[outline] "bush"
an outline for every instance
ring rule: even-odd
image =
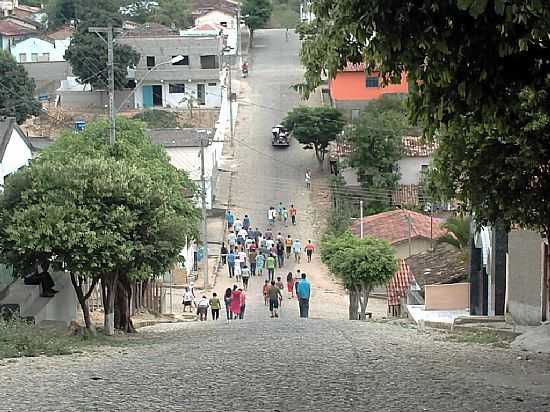
[[[160,110],[150,109],[152,110],[147,110],[132,117],[132,119],[139,120],[145,123],[147,128],[175,128],[179,127],[177,119],[177,115],[175,112]]]

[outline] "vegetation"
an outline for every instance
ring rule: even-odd
[[[269,28],[290,28],[288,29],[296,28],[300,22],[300,0],[273,0],[273,9],[269,24]]]
[[[48,16],[48,26],[50,29],[59,27],[72,21],[80,22],[94,20],[98,22],[103,21],[107,21],[103,24],[108,24],[109,20],[116,26],[120,26],[121,20],[119,13],[121,2],[118,0],[49,0],[46,7],[46,12]]]
[[[0,50],[0,116],[8,116],[15,117],[18,124],[22,123],[31,116],[40,114],[41,105],[34,96],[35,86],[34,80],[29,77],[25,69],[22,65],[18,65],[13,57],[8,51]]]
[[[364,320],[370,292],[374,286],[386,284],[391,278],[397,268],[397,263],[394,255],[394,251],[388,243],[382,240],[369,237],[359,239],[348,232],[338,236],[328,234],[323,237],[321,244],[321,259],[328,267],[330,271],[342,279],[344,286],[349,292],[349,320],[355,320],[359,317]]]
[[[152,21],[171,27],[173,26],[179,29],[184,29],[193,26],[193,18],[191,12],[191,2],[188,0],[159,0],[157,9],[155,8],[152,14]]]
[[[546,57],[550,41],[550,5],[544,2],[528,0],[515,1],[421,0],[412,9],[409,1],[380,2],[376,0],[354,0],[343,2],[314,0],[312,6],[317,20],[300,28],[304,40],[301,57],[306,70],[305,81],[299,88],[307,95],[322,82],[322,73],[332,76],[349,62],[365,62],[368,70],[378,70],[385,81],[398,80],[405,71],[411,84],[408,101],[409,114],[413,124],[423,127],[428,138],[439,137],[440,147],[435,163],[435,177],[448,196],[456,196],[468,212],[473,212],[480,223],[502,223],[508,226],[513,222],[550,234],[550,132],[549,128],[550,98],[550,65]]]
[[[467,252],[469,243],[470,233],[470,227],[471,219],[468,217],[451,217],[441,226],[446,229],[449,233],[439,238],[438,237],[438,242],[449,244],[455,248],[465,253]]]
[[[245,23],[248,27],[250,31],[250,44],[252,44],[254,30],[266,27],[272,14],[273,6],[270,0],[244,0],[242,4],[241,14]]]
[[[353,147],[351,158],[351,165],[357,169],[361,186],[370,193],[387,193],[387,200],[384,195],[371,196],[366,199],[368,214],[374,214],[387,210],[390,203],[390,193],[396,189],[400,176],[395,166],[398,160],[402,159],[402,138],[407,127],[406,114],[402,99],[394,96],[388,96],[371,102],[361,113],[359,117],[350,128],[349,138]]]
[[[321,167],[328,149],[330,142],[335,140],[342,131],[345,123],[341,112],[335,108],[329,107],[297,107],[288,113],[282,123],[288,127],[297,141],[304,145],[304,149],[313,149]]]
[[[107,145],[108,124],[104,122],[91,123],[83,133],[67,133],[44,151],[30,166],[17,172],[6,182],[5,191],[0,197],[0,258],[3,263],[12,264],[19,273],[26,273],[39,262],[49,261],[57,268],[62,267],[69,271],[89,330],[94,331],[82,286],[84,279],[89,278],[94,284],[100,280],[104,289],[105,333],[112,334],[114,327],[126,331],[134,330],[128,312],[132,282],[163,274],[180,258],[179,254],[189,240],[197,237],[198,215],[185,193],[193,189],[186,175],[171,166],[163,148],[152,144],[139,122],[119,118],[117,122],[117,142],[113,145]]]
[[[178,123],[177,116],[175,112],[164,110],[153,109],[149,109],[144,111],[133,116],[132,119],[141,121],[145,123],[147,128],[175,128],[180,127]]]

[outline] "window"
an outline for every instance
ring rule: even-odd
[[[378,76],[368,76],[367,79],[366,83],[366,87],[370,87],[368,88],[375,87],[379,87],[379,81]]]
[[[360,113],[360,109],[352,109],[351,112],[351,118],[352,122],[357,120],[359,117]]]
[[[147,56],[146,59],[146,63],[148,68],[151,68],[155,66],[155,56]]]
[[[429,165],[424,165],[426,164],[422,165],[421,166],[421,171],[424,172],[422,173],[427,172]]]
[[[203,56],[200,56],[201,69],[217,69],[219,68],[218,64],[218,60],[216,55],[207,55]]]
[[[220,25],[226,28],[228,27],[228,26],[227,22],[223,21],[219,23],[221,24]]]
[[[27,62],[27,54],[25,53],[20,53],[19,56],[19,61],[20,63],[24,63]]]
[[[217,86],[217,83],[213,82],[214,83],[208,83],[208,86]]]
[[[49,61],[50,59],[50,54],[48,53],[43,53],[42,56],[42,61]]]
[[[180,61],[176,63],[173,63],[173,65],[189,65],[189,56],[185,55],[182,55],[183,59]],[[178,57],[176,56],[172,56],[172,58]]]
[[[37,62],[38,60],[38,54],[36,53],[32,53],[31,56],[31,61],[33,62]]]
[[[173,94],[184,93],[185,93],[185,84],[181,83],[170,83],[169,86],[169,93]]]

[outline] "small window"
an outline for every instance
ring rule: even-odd
[[[25,53],[20,53],[19,56],[19,61],[20,63],[24,63],[27,62],[27,54]]]
[[[182,55],[183,59],[180,61],[176,63],[173,63],[173,65],[189,65],[189,56],[185,55]],[[172,58],[178,57],[176,56],[172,56]]]
[[[218,60],[216,55],[207,55],[203,56],[200,56],[201,69],[217,69],[219,68],[218,64]]]
[[[369,76],[367,77],[366,86],[370,88],[376,87],[379,87],[379,81],[378,76]]]
[[[216,86],[217,86],[217,83],[213,82],[214,83],[208,83],[208,86],[213,86],[211,87]]]
[[[224,21],[223,21],[219,23],[221,24],[220,25],[226,28],[228,27],[228,23]]]
[[[50,59],[50,54],[48,53],[43,53],[42,56],[42,61],[49,61]]]
[[[31,56],[31,61],[33,62],[37,62],[38,60],[38,53],[32,53]]]
[[[169,84],[169,93],[174,94],[178,94],[185,93],[185,84],[181,83],[173,83]]]
[[[422,172],[426,172],[428,169],[429,165],[421,165],[421,170]]]
[[[155,56],[147,56],[146,59],[147,67],[150,68],[154,67],[155,65]]]

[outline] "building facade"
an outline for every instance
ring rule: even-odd
[[[29,163],[33,156],[31,145],[23,132],[16,123],[15,118],[0,118],[0,191],[3,190],[5,179],[8,176]]]
[[[65,61],[64,56],[66,49],[69,47],[70,39],[60,40],[51,40],[47,38],[31,37],[17,43],[11,47],[11,53],[18,63],[31,63],[57,61]]]

